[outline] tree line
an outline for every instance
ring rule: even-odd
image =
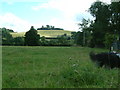
[[[56,26],[47,25],[45,26],[40,27],[42,28],[37,28],[37,30],[63,30],[65,29],[59,28],[54,27]]]
[[[32,26],[31,26],[30,30],[26,32],[24,37],[12,37],[12,35],[10,33],[9,29],[4,28],[0,28],[0,33],[2,33],[2,45],[7,45],[22,46],[71,46],[72,44],[72,42],[71,37],[66,34],[59,36],[55,37],[57,38],[55,39],[46,40],[46,37],[42,36],[42,37],[39,35],[37,30]]]

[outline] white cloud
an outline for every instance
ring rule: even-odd
[[[43,8],[49,8],[47,9],[51,8],[59,10],[64,12],[65,13],[72,13],[85,12],[85,10],[89,10],[88,9],[94,1],[97,1],[95,0],[49,0],[48,2],[44,3],[41,5],[41,2],[39,5],[31,7],[35,10],[39,10]],[[99,0],[105,2],[110,3],[111,0]]]
[[[45,3],[44,2],[41,6],[41,2],[39,5],[35,6],[32,7],[32,9],[37,11],[43,9],[43,8],[48,9],[55,9],[61,12],[62,12],[63,18],[64,19],[59,19],[59,17],[56,17],[52,18],[49,22],[48,20],[49,24],[54,25],[54,26],[63,28],[69,30],[78,30],[77,22],[76,18],[77,20],[77,15],[81,14],[79,13],[84,13],[85,15],[85,10],[87,10],[91,4],[92,1],[93,3],[93,0],[89,0],[89,1],[86,0],[83,2],[79,0],[49,0],[49,2]],[[88,14],[87,12],[86,14]]]
[[[49,2],[45,3],[44,2],[41,6],[41,4],[37,6],[35,6],[31,7],[35,10],[39,10],[45,8],[50,9],[48,8],[56,9],[63,12],[63,13],[72,15],[77,13],[84,12],[85,12],[86,9],[87,11],[93,1],[96,1],[94,0],[83,0],[85,1],[77,0],[49,0]]]
[[[69,30],[78,30],[77,22],[77,20],[78,22],[77,17],[81,17],[79,19],[85,18],[89,19],[87,18],[92,18],[92,17],[87,11],[88,9],[94,1],[97,1],[95,0],[49,0],[48,2],[41,4],[41,3],[38,5],[32,7],[32,9],[37,11],[43,9],[43,8],[46,9],[55,9],[62,12],[63,13],[63,17],[65,17],[61,20],[58,18],[57,17],[50,20],[50,24],[57,26],[59,26]],[[111,1],[109,0],[101,0],[108,3],[109,2]],[[81,16],[78,16],[79,15]]]
[[[5,27],[9,29],[12,29],[17,32],[21,32],[29,30],[31,25],[30,23],[18,17],[11,13],[7,13],[5,14],[0,16],[0,22],[1,20],[0,25],[0,27]]]
[[[1,0],[1,2],[5,2],[9,4],[11,4],[17,2],[46,2],[46,0],[42,1],[44,0]]]
[[[64,20],[64,21],[60,19],[56,18],[52,19],[49,23],[52,25],[53,25],[57,27],[64,28],[65,30],[69,30],[74,31],[78,29],[78,26],[76,29],[76,25],[77,25],[74,21],[68,20]]]

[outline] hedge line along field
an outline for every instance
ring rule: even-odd
[[[40,34],[40,36],[51,37],[58,37],[56,36],[61,35],[68,34],[66,35],[71,36],[71,32],[73,31],[61,30],[38,30],[38,34]],[[10,34],[14,37],[23,37],[25,34],[25,32],[21,32],[15,33],[15,32]]]
[[[99,49],[95,49],[79,47],[39,47],[17,46],[18,47],[12,46],[3,46],[2,49],[2,71],[3,69],[2,76],[2,87],[5,88],[114,88],[119,87],[119,82],[118,73],[119,73],[118,69],[111,69],[111,70],[103,68],[99,68],[97,67],[90,61],[89,54],[90,51],[101,52],[106,51],[108,50]]]

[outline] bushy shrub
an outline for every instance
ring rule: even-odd
[[[56,37],[58,38],[47,40],[43,35],[40,39],[40,45],[45,46],[72,46],[73,44],[73,42],[71,38],[65,34],[61,36]]]
[[[114,41],[114,35],[112,34],[108,34],[108,32],[105,36],[105,42],[104,40],[105,47],[109,49]]]
[[[13,45],[13,38],[9,31],[5,28],[1,28],[3,29],[0,29],[0,32],[2,32],[2,45]]]
[[[15,37],[13,40],[15,46],[24,46],[24,38],[22,37]]]

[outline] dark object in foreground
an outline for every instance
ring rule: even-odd
[[[96,54],[92,52],[90,52],[90,56],[91,60],[97,64],[98,66],[103,67],[104,66],[110,68],[120,68],[120,53],[115,53],[111,52],[109,53],[103,52],[105,53],[100,53]]]

